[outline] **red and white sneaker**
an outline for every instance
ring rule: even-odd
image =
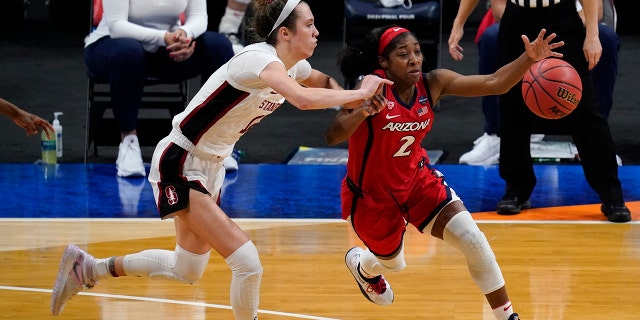
[[[51,300],[51,304],[50,308],[53,315],[59,315],[63,308],[66,302],[85,288],[90,289],[97,283],[93,279],[93,265],[94,257],[70,243],[64,251],[52,293]]]
[[[353,247],[345,254],[345,263],[356,281],[363,295],[370,301],[379,305],[390,305],[394,299],[394,295],[390,285],[381,274],[373,279],[366,279],[361,276],[358,270],[360,257],[365,251],[359,247]]]

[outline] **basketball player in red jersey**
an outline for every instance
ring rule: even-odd
[[[551,43],[556,34],[545,37],[545,30],[541,31],[532,43],[526,36],[522,37],[526,51],[517,59],[490,75],[463,76],[451,70],[437,69],[427,73],[422,72],[423,55],[415,35],[397,25],[373,29],[367,36],[361,48],[346,48],[340,59],[340,68],[346,79],[372,73],[393,81],[393,85],[384,85],[381,93],[365,101],[358,109],[340,111],[326,133],[327,143],[334,145],[349,139],[347,173],[342,184],[342,204],[343,218],[350,221],[355,231],[368,249],[354,247],[347,252],[345,261],[365,297],[376,304],[387,305],[393,302],[394,296],[390,286],[381,274],[391,271],[401,271],[405,266],[402,238],[409,222],[420,231],[444,240],[465,254],[472,278],[485,295],[497,320],[519,319],[512,306],[505,287],[505,282],[490,245],[455,192],[446,184],[442,174],[430,166],[426,151],[421,146],[422,141],[432,127],[434,116],[432,108],[444,95],[470,96],[493,95],[505,92],[520,80],[528,68],[537,61],[550,56],[561,57],[553,49],[563,46],[563,42]]]

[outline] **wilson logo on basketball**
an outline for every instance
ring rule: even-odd
[[[556,92],[557,97],[575,106],[579,103],[579,99],[577,98],[576,94],[571,92],[567,89],[561,86],[558,86],[557,93]]]
[[[173,205],[177,203],[178,201],[178,196],[174,186],[170,185],[171,186],[167,186],[164,191],[167,199],[167,203],[170,205]]]

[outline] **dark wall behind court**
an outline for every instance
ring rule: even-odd
[[[53,28],[62,32],[74,32],[83,33],[88,31],[89,25],[90,0],[30,0],[27,6],[23,0],[0,0],[0,29],[5,31],[20,30],[29,25],[44,25],[48,28]],[[342,37],[344,1],[340,0],[307,0],[316,18],[316,24],[321,33],[322,37],[326,36],[331,38]],[[208,0],[209,22],[209,29],[216,31],[220,17],[223,15],[227,0]],[[443,22],[446,30],[453,20],[458,6],[458,0],[443,0]],[[412,0],[415,2],[428,0]],[[469,22],[473,24],[474,20]]]
[[[47,28],[51,28],[63,32],[77,32],[82,33],[88,31],[90,6],[91,0],[30,0],[28,6],[24,0],[0,0],[0,28],[5,31],[19,30],[28,25],[46,24]],[[311,7],[316,17],[316,24],[322,35],[332,37],[342,37],[344,0],[306,0]],[[618,34],[640,34],[640,25],[636,20],[635,11],[631,6],[635,1],[625,0],[614,0],[618,13]],[[209,29],[215,31],[226,4],[226,0],[208,0],[209,18]],[[443,27],[445,34],[449,28],[457,10],[459,0],[442,0],[443,6]],[[473,15],[469,25],[477,24],[479,19],[475,19]],[[477,9],[483,11],[482,7]]]

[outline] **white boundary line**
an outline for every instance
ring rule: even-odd
[[[216,304],[211,304],[207,303],[167,299],[154,298],[134,296],[109,294],[85,292],[81,292],[77,294],[81,295],[106,298],[130,300],[162,303],[182,305],[231,310],[231,306]],[[264,314],[268,314],[288,317],[293,318],[319,320],[340,320],[333,318],[329,318],[298,314],[283,312],[259,309],[258,312]],[[53,291],[49,289],[28,288],[26,287],[0,286],[0,290],[20,291],[46,293],[50,293]]]

